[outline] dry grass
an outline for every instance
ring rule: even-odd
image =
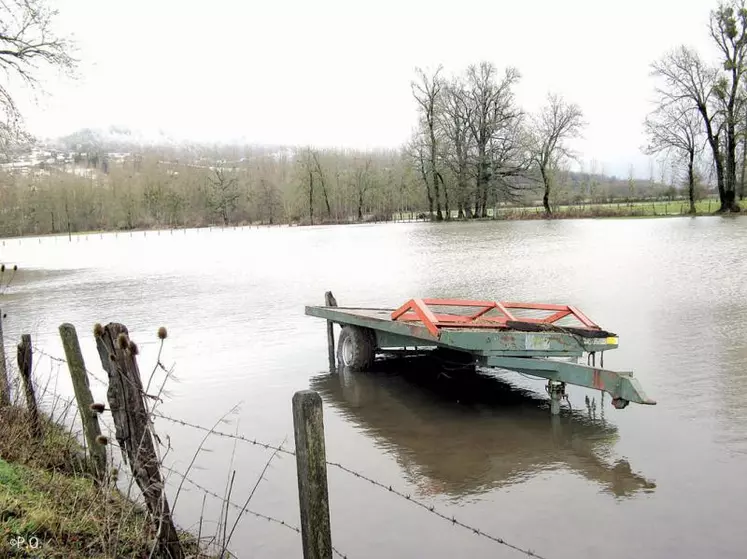
[[[154,532],[143,507],[127,498],[112,484],[102,487],[95,485],[82,449],[73,435],[47,418],[43,421],[44,435],[40,441],[32,440],[25,411],[12,407],[0,410],[0,533],[0,557],[32,557],[36,559],[131,558],[148,558],[152,548]],[[195,537],[183,532],[180,536],[187,557],[209,557],[199,554]],[[19,536],[29,541],[31,537],[39,538],[36,549],[19,549],[11,546],[11,540]]]
[[[8,462],[70,475],[87,475],[91,470],[82,448],[73,435],[42,414],[42,438],[36,442],[32,435],[31,423],[27,417],[27,412],[21,408],[12,406],[0,410],[0,423],[3,427],[0,433],[0,457]]]

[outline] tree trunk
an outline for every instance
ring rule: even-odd
[[[724,184],[725,195],[720,211],[725,212],[737,212],[740,210],[739,206],[736,202],[736,151],[735,126],[733,120],[729,119],[727,126],[726,155],[726,174]]]
[[[422,157],[420,159],[420,169],[423,180],[426,187],[426,192],[429,208],[429,221],[432,217],[434,212],[434,202],[432,193],[425,169],[425,164]]]
[[[549,203],[550,191],[551,186],[550,183],[550,178],[546,171],[545,167],[541,167],[540,170],[544,185],[544,189],[543,204],[545,211],[548,216],[552,214],[551,208]]]
[[[484,218],[488,217],[487,213],[488,201],[488,194],[487,181],[483,185],[481,205],[481,212],[480,217]]]
[[[428,121],[430,137],[430,155],[431,175],[433,182],[434,191],[436,206],[436,217],[437,221],[443,221],[443,216],[441,206],[439,183],[439,173],[437,169],[436,162],[437,157],[436,154],[437,149],[435,133],[435,126],[433,110],[431,105],[431,113],[429,116]]]
[[[442,176],[439,171],[437,177],[440,182],[443,189],[445,206],[444,211],[445,218],[447,221],[451,219],[451,211],[450,207],[449,202],[448,192],[446,187]]]
[[[309,207],[310,225],[313,225],[313,173],[310,169],[309,174]]]
[[[690,207],[689,213],[693,215],[696,214],[696,209],[694,196],[695,194],[695,190],[694,163],[694,151],[691,151],[689,155],[688,168],[688,193],[689,197]]]
[[[703,106],[699,106],[699,111],[704,119],[707,139],[712,151],[717,177],[717,185],[722,209],[725,203],[724,171],[723,160],[720,148],[720,140],[718,135],[714,135],[711,122],[708,116],[707,108]]]
[[[326,207],[327,213],[328,218],[331,218],[331,208],[329,200],[325,183],[325,181],[320,177],[323,194],[324,199]]]
[[[436,221],[443,221],[443,215],[441,207],[440,195],[440,191],[438,183],[438,180],[434,172],[433,177],[433,182],[435,198],[436,210]]]
[[[747,165],[747,131],[743,132],[742,145],[742,152],[741,171],[740,186],[739,199],[743,200],[745,196],[745,169]]]

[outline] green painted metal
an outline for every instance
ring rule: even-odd
[[[400,322],[389,319],[392,309],[378,309],[336,308],[320,307],[306,307],[306,314],[329,320],[339,324],[349,324],[376,330],[379,348],[404,347],[442,347],[469,352],[479,355],[495,355],[525,357],[580,357],[585,352],[600,352],[618,348],[617,338],[585,338],[571,333],[557,332],[523,332],[514,330],[447,328],[442,329],[440,337],[436,338],[424,327],[416,323]]]
[[[619,372],[562,361],[547,359],[502,357],[486,357],[481,362],[487,366],[530,374],[552,380],[608,392],[612,397],[636,403],[654,405],[656,401],[648,397],[632,372]]]
[[[615,399],[643,404],[657,403],[647,396],[631,372],[619,372],[581,365],[574,362],[557,360],[552,357],[576,359],[587,353],[599,353],[619,347],[617,337],[603,338],[585,338],[569,332],[526,332],[513,330],[450,328],[442,328],[439,337],[435,337],[423,326],[417,323],[390,320],[392,309],[384,309],[307,306],[304,311],[307,315],[325,319],[341,325],[353,325],[371,329],[376,333],[378,349],[442,347],[473,354],[480,365],[525,373],[548,379],[607,392]]]
[[[411,348],[415,347],[422,348],[439,347],[433,343],[433,342],[410,336],[405,336],[391,333],[378,329],[374,331],[376,336],[377,348],[382,349],[407,348]]]
[[[376,309],[316,306],[308,306],[304,308],[306,315],[322,318],[341,325],[347,324],[380,330],[393,334],[415,338],[436,345],[438,340],[428,332],[426,328],[417,324],[391,321],[389,317],[392,309]]]

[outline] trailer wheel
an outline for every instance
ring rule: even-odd
[[[623,409],[627,407],[629,403],[629,401],[625,399],[621,398],[613,398],[611,404],[617,409]]]
[[[354,326],[347,325],[342,328],[338,343],[338,353],[337,351],[338,362],[344,366],[353,370],[365,370],[370,368],[374,360],[376,347],[374,334],[371,330]]]

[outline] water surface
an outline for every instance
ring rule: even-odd
[[[163,414],[210,426],[237,404],[241,405],[219,428],[276,443],[292,444],[291,397],[295,391],[312,387],[324,397],[328,457],[436,506],[445,513],[549,558],[608,557],[745,557],[747,504],[747,303],[747,219],[697,219],[411,224],[135,233],[5,240],[0,246],[0,260],[22,266],[2,300],[8,346],[27,331],[44,352],[63,355],[55,330],[62,321],[77,325],[89,369],[101,371],[90,330],[95,322],[124,322],[141,348],[141,369],[149,376],[158,350],[157,328],[165,324],[170,332],[161,361],[175,368],[177,380],[167,383]],[[511,373],[491,377],[440,373],[421,363],[389,363],[368,374],[328,375],[324,322],[303,315],[305,304],[322,304],[324,290],[332,290],[340,304],[393,307],[412,297],[465,297],[571,303],[620,337],[620,348],[605,355],[605,367],[632,370],[658,405],[615,410],[598,392],[570,386],[571,409],[551,419],[542,382]],[[340,471],[329,470],[333,544],[350,557],[516,557],[520,555],[440,519],[407,502]],[[231,500],[243,504],[270,455],[262,449],[224,439],[209,439],[189,476],[221,495],[232,470],[237,471]],[[295,464],[291,457],[274,459],[249,508],[298,524]],[[283,527],[247,516],[231,541],[241,557],[300,557],[300,537]],[[172,442],[166,461],[184,472],[204,434],[162,421],[157,426]],[[199,520],[203,493],[181,490],[176,520],[190,528]],[[217,520],[220,504],[209,498],[204,517]],[[57,364],[40,361],[38,374],[55,376]],[[69,382],[62,373],[55,389],[70,395]],[[92,383],[97,399],[105,398],[105,387]],[[170,479],[172,497],[179,481]]]

